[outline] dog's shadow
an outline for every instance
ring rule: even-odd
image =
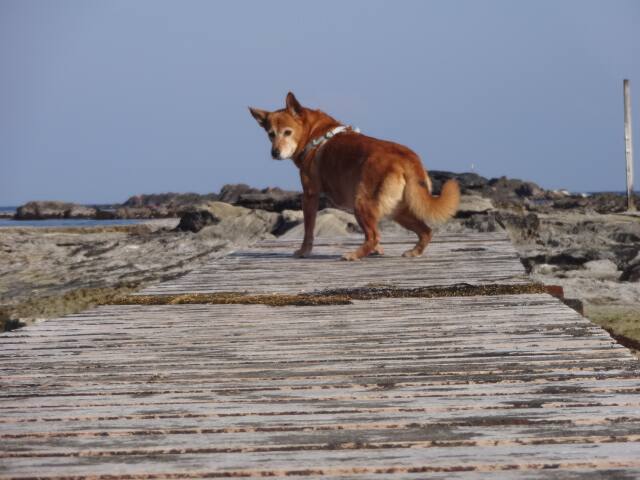
[[[276,259],[284,261],[288,260],[297,261],[343,261],[342,254],[334,254],[314,253],[307,257],[296,257],[290,252],[240,252],[230,255],[237,258],[247,258],[256,260],[259,259]],[[385,255],[371,255],[366,258],[368,260],[384,259]]]
[[[310,256],[302,258],[300,257],[296,257],[290,252],[238,252],[231,255],[238,258],[265,259],[278,259],[299,261],[322,260],[341,260],[341,254],[313,254]]]

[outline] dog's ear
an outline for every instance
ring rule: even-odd
[[[262,127],[265,128],[266,126],[268,116],[270,112],[250,107],[249,108],[251,114]]]
[[[298,101],[292,92],[288,92],[286,99],[286,106],[287,110],[290,114],[294,116],[298,116],[302,111],[303,107]]]

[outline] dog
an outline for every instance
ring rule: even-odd
[[[342,124],[324,112],[303,107],[290,91],[286,97],[286,107],[272,112],[250,107],[250,113],[267,133],[271,143],[271,154],[274,160],[292,159],[299,170],[303,191],[304,237],[301,247],[293,253],[295,257],[309,257],[312,251],[315,223],[320,194],[324,193],[336,207],[353,212],[365,236],[364,243],[354,251],[345,253],[342,258],[349,261],[357,260],[372,254],[383,254],[378,227],[379,220],[389,216],[402,226],[416,233],[419,239],[414,247],[403,253],[405,257],[421,256],[432,238],[432,230],[428,224],[441,223],[454,215],[459,205],[460,192],[458,183],[452,179],[444,183],[439,197],[431,195],[432,185],[418,155],[403,145],[370,137]]]

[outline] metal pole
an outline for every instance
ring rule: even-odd
[[[628,79],[624,79],[623,83],[624,103],[624,125],[625,147],[626,168],[627,190],[627,207],[628,211],[635,211],[635,208],[633,198],[633,159],[632,136],[631,100],[630,95],[630,83]]]

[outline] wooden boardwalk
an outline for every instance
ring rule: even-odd
[[[167,294],[224,292],[228,291],[258,293],[301,293],[336,288],[351,288],[386,285],[402,288],[429,286],[446,286],[458,283],[477,285],[496,283],[505,284],[522,284],[528,282],[517,254],[506,235],[470,233],[464,236],[456,235],[440,236],[429,246],[428,255],[415,261],[401,257],[401,253],[412,246],[411,240],[406,237],[384,237],[385,256],[374,256],[355,265],[350,262],[337,261],[345,251],[354,249],[363,241],[360,237],[336,239],[321,239],[315,243],[313,257],[305,260],[292,262],[291,253],[300,246],[300,240],[263,242],[255,247],[233,254],[171,282],[160,284],[145,290],[139,294]]]
[[[172,479],[250,477],[386,479],[570,478],[640,479],[640,363],[600,329],[546,293],[428,298],[379,298],[344,305],[290,306],[198,304],[182,305],[109,305],[0,335],[0,478],[39,478]],[[315,260],[296,260],[290,257],[292,242],[267,242],[220,260],[179,279],[147,289],[145,295],[230,292],[257,294],[315,292],[343,288],[447,286],[455,283],[521,285],[527,280],[508,239],[496,233],[437,238],[422,259],[401,259],[395,255],[408,247],[406,239],[396,238],[386,244],[387,256],[354,263],[339,262],[338,256],[353,239],[320,242]]]

